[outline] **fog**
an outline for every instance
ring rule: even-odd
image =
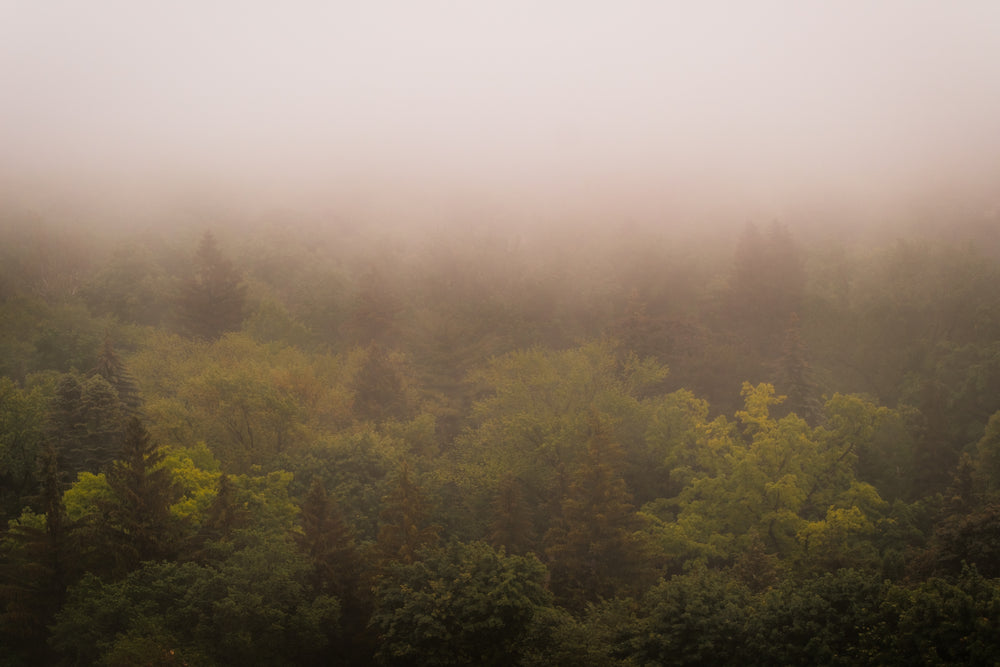
[[[993,2],[543,2],[237,2],[218,0],[197,3],[37,2],[10,0],[0,5],[0,204],[46,212],[73,209],[133,211],[187,198],[250,210],[275,207],[421,220],[484,217],[505,221],[638,220],[667,225],[778,219],[791,224],[864,224],[956,207],[974,216],[996,215],[1000,166],[1000,4]]]

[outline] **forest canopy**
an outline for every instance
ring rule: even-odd
[[[682,236],[642,225],[607,231],[533,233],[487,227],[403,236],[265,220],[164,232],[111,230],[89,236],[41,219],[9,220],[0,231],[0,664],[628,664],[985,664],[1000,652],[1000,292],[1000,254],[988,239],[911,236],[860,245],[775,224],[747,226],[733,235]]]

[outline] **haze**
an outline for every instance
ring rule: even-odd
[[[519,2],[201,2],[197,3],[35,2],[8,0],[0,5],[0,164],[2,204],[41,209],[68,202],[112,207],[184,196],[215,196],[248,206],[353,207],[421,218],[457,215],[470,206],[493,217],[527,220],[565,220],[578,216],[675,224],[714,220],[889,217],[934,201],[955,201],[972,211],[996,211],[1000,165],[1000,2]]]

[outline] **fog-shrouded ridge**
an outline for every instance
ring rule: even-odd
[[[3,204],[38,209],[123,210],[201,198],[247,208],[280,206],[436,221],[481,215],[503,221],[640,220],[673,224],[756,219],[822,222],[883,221],[955,205],[972,216],[996,216],[1000,170],[1000,4],[992,2],[691,3],[507,2],[236,3],[229,0],[152,5],[100,0],[96,2],[4,3],[0,8],[0,196]]]

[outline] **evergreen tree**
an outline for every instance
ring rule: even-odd
[[[510,554],[524,554],[530,550],[534,541],[534,533],[530,508],[526,499],[523,485],[514,475],[507,475],[502,481],[493,505],[493,519],[490,530],[490,543],[496,547],[503,547]]]
[[[113,386],[102,376],[97,374],[87,377],[81,377],[71,373],[63,375],[56,387],[56,394],[50,408],[49,419],[49,431],[61,460],[61,465],[71,477],[82,471],[97,472],[107,465],[114,457],[121,439],[126,419],[124,408]]]
[[[407,564],[415,561],[417,552],[423,547],[433,545],[438,539],[438,527],[427,523],[428,505],[423,493],[412,479],[408,464],[404,462],[396,478],[395,485],[391,493],[383,499],[383,508],[379,515],[380,522],[376,546],[383,562],[399,562]]]
[[[195,258],[195,272],[183,285],[179,303],[181,325],[185,332],[192,337],[215,340],[227,332],[239,329],[243,321],[246,288],[230,261],[223,256],[212,233],[206,231],[200,242]]]
[[[372,343],[367,350],[365,362],[352,382],[355,395],[354,400],[354,414],[362,420],[381,421],[392,418],[403,419],[409,414],[409,408],[403,378],[399,367],[384,348],[376,343]]]
[[[301,509],[301,532],[294,536],[299,547],[310,559],[315,569],[314,585],[317,591],[329,593],[343,601],[353,595],[359,573],[359,561],[353,534],[336,503],[327,493],[319,478],[314,478]]]
[[[364,656],[371,654],[371,633],[368,627],[368,620],[371,615],[370,585],[362,585],[362,563],[352,530],[345,520],[337,502],[327,493],[323,483],[315,477],[301,507],[301,532],[293,534],[300,551],[307,556],[312,566],[312,588],[316,594],[332,596],[339,601],[342,617],[343,643],[336,664],[352,665],[364,662]]]
[[[32,664],[43,664],[51,660],[44,647],[48,627],[65,600],[67,588],[79,576],[81,565],[81,552],[76,525],[68,520],[62,499],[63,485],[56,452],[49,446],[40,457],[41,491],[37,501],[44,511],[44,527],[38,527],[25,523],[14,524],[9,531],[8,549],[0,561],[0,634],[8,646],[17,647]]]
[[[114,388],[125,412],[129,415],[134,415],[138,413],[140,406],[140,400],[136,383],[114,348],[110,335],[106,333],[93,373],[102,377]]]
[[[571,606],[581,607],[585,602],[614,597],[635,590],[641,582],[641,561],[639,545],[633,534],[641,527],[621,472],[624,458],[622,447],[612,440],[605,427],[594,416],[586,458],[574,475],[563,503],[561,520],[547,532],[546,539],[553,590]]]
[[[823,406],[819,398],[819,390],[812,377],[812,369],[806,358],[806,349],[801,339],[799,319],[795,312],[789,318],[782,350],[782,355],[778,361],[776,389],[787,397],[782,410],[775,410],[777,416],[783,416],[782,412],[795,414],[814,426],[821,415]]]
[[[397,319],[402,307],[383,274],[377,267],[371,267],[361,278],[352,313],[350,325],[354,338],[354,342],[360,345],[391,345],[396,339],[398,326]]]
[[[148,433],[138,418],[132,417],[127,426],[119,459],[113,462],[107,473],[107,481],[112,498],[101,503],[105,518],[102,530],[110,548],[116,572],[131,571],[143,561],[170,557],[175,549],[173,523],[169,507],[180,498],[180,494],[169,470],[161,466],[165,454],[152,442]]]

